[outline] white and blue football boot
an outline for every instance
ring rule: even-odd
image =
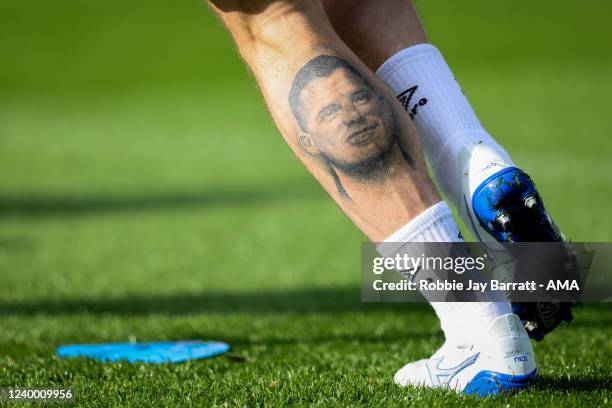
[[[512,164],[511,160],[495,146],[490,146],[485,142],[477,142],[462,151],[459,158],[463,176],[462,191],[462,202],[459,209],[460,216],[472,231],[478,240],[488,245],[498,242],[565,242],[565,239],[544,207],[544,203],[533,182],[527,174]],[[512,303],[514,312],[521,318],[530,337],[540,340],[562,322],[572,320],[571,307],[575,304],[569,303],[537,302],[528,303]]]
[[[429,359],[420,360],[406,365],[395,374],[394,381],[398,385],[449,389],[457,392],[484,397],[527,387],[537,378],[538,371],[533,349],[528,336],[519,318],[513,314],[507,314],[497,318],[487,332],[478,337],[478,343],[459,347],[446,343]]]

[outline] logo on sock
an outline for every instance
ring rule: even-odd
[[[413,121],[418,112],[419,107],[424,106],[428,102],[427,98],[422,98],[416,103],[411,107],[411,102],[415,93],[418,89],[418,85],[416,85],[400,93],[397,97],[398,101],[402,104],[403,108],[408,112],[409,116]]]

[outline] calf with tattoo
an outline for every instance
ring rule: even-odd
[[[345,198],[350,199],[344,185],[348,183],[375,183],[383,180],[391,168],[412,163],[409,155],[399,149],[397,133],[399,129],[393,111],[384,95],[344,59],[328,55],[322,55],[313,59],[298,71],[290,92],[289,101],[294,115],[300,127],[299,141],[304,150],[309,154],[320,159],[328,169],[336,184],[339,194]]]
[[[378,19],[387,7],[393,13],[399,1],[389,0],[371,2],[360,1],[286,0],[210,0],[211,6],[232,35],[244,60],[253,73],[277,127],[293,151],[357,227],[373,242],[398,243],[384,248],[396,248],[407,242],[461,242],[462,238],[448,206],[441,198],[428,175],[423,149],[410,115],[404,110],[407,103],[396,100],[397,89],[389,87],[374,74],[384,46],[374,40],[371,49],[362,33],[368,32],[373,40],[381,36],[361,27],[358,33],[351,33],[348,22],[368,20],[351,18],[358,5],[365,10],[376,5],[379,9],[366,11]],[[442,387],[477,395],[495,394],[507,388],[520,388],[528,386],[537,373],[534,353],[525,329],[508,302],[498,300],[490,293],[485,293],[485,302],[431,302],[446,337],[444,345],[430,358],[407,364],[396,373],[394,379],[401,386]],[[371,30],[388,31],[387,25],[379,22]],[[436,105],[432,102],[420,102],[422,111]],[[414,33],[407,33],[408,40],[415,38]],[[410,14],[410,3],[405,6]]]

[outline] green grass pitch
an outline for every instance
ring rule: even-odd
[[[408,361],[430,355],[444,340],[428,305],[362,305],[359,299],[359,250],[364,238],[346,219],[291,154],[270,121],[252,78],[238,59],[228,36],[201,1],[141,0],[1,0],[0,5],[0,386],[74,388],[79,406],[319,405],[324,406],[606,406],[612,402],[612,316],[607,305],[586,305],[576,312],[576,320],[535,345],[542,375],[538,386],[510,397],[479,400],[447,392],[397,388],[392,382],[393,372]],[[602,1],[543,1],[428,0],[418,2],[432,40],[442,49],[485,126],[535,179],[552,214],[572,240],[611,241],[610,203],[612,199],[611,123],[612,94],[611,3]],[[225,340],[234,348],[224,357],[170,366],[148,366],[60,360],[53,355],[56,345],[80,342],[140,341],[195,338]]]

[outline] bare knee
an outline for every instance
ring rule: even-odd
[[[323,0],[326,11],[333,27],[343,40],[371,70],[375,70],[388,58],[397,51],[415,44],[427,42],[427,38],[419,19],[416,9],[410,0]]]
[[[293,41],[303,41],[307,38],[300,38],[300,28],[310,25],[314,22],[323,20],[328,21],[322,3],[318,0],[314,1],[310,0],[209,0],[215,10],[232,34],[240,48],[262,46],[282,46]]]
[[[374,24],[378,19],[378,15],[381,8],[385,9],[384,4],[386,0],[379,1],[363,0],[323,0],[325,9],[336,30],[343,33],[349,34],[360,27]]]
[[[226,13],[233,12],[237,12],[249,14],[257,14],[263,11],[273,3],[279,2],[277,0],[210,0],[210,2],[215,8],[221,12]]]

